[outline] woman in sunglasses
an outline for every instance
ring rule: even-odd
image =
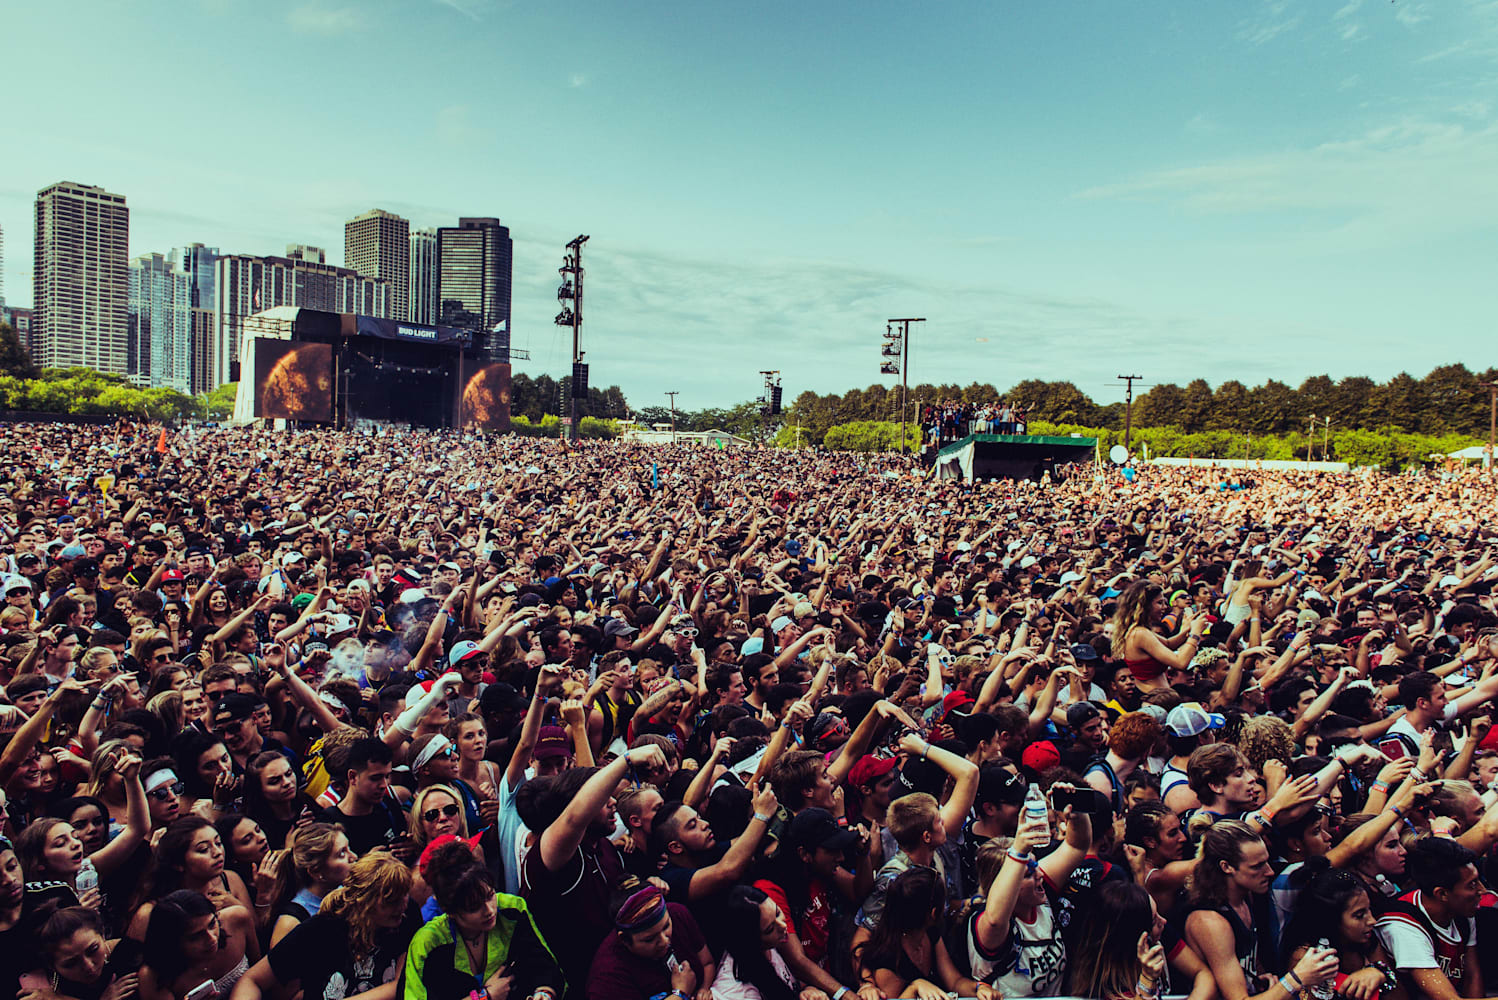
[[[410,814],[414,821],[411,825],[412,840],[420,852],[431,842],[444,834],[466,839],[469,828],[466,815],[461,805],[459,792],[451,786],[443,784],[432,784],[418,790],[413,799]]]
[[[440,732],[417,738],[410,746],[411,771],[415,774],[417,791],[435,785],[442,785],[458,797],[467,828],[478,831],[485,825],[480,812],[480,799],[474,789],[459,777],[459,750],[457,745]],[[413,811],[412,815],[420,817]]]

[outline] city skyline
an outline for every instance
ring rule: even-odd
[[[756,395],[759,368],[782,369],[788,396],[879,383],[877,344],[887,316],[929,316],[913,343],[912,382],[1067,378],[1105,402],[1117,371],[1141,371],[1149,382],[1391,374],[1457,361],[1482,369],[1495,298],[1484,266],[1498,216],[1498,8],[1481,2],[1316,5],[1276,0],[1220,11],[1173,3],[1141,9],[960,4],[934,12],[891,5],[717,9],[669,5],[644,15],[590,3],[558,13],[474,0],[416,3],[270,2],[256,12],[230,0],[192,0],[169,13],[82,2],[88,17],[59,21],[38,8],[15,12],[18,78],[43,78],[47,42],[66,32],[80,69],[51,95],[55,113],[12,146],[0,195],[6,301],[24,307],[32,286],[27,213],[38,189],[64,178],[122,193],[131,204],[131,258],[200,240],[229,254],[275,255],[290,241],[337,248],[345,222],[375,207],[409,219],[412,231],[453,225],[460,216],[498,216],[514,234],[513,345],[533,352],[517,373],[566,375],[570,337],[551,323],[563,243],[586,231],[589,302],[582,340],[596,385],[620,384],[636,406],[677,388],[683,408],[730,403]],[[121,53],[181,73],[217,71],[214,88],[184,95],[163,117],[193,133],[195,156],[183,159],[108,117],[86,133],[62,126],[127,67]],[[361,65],[438,59],[445,72],[373,80]],[[366,142],[341,103],[352,94],[380,105],[380,130]],[[295,108],[262,102],[268,78],[297,81]],[[220,35],[235,44],[211,53],[193,41]],[[8,96],[13,121],[23,121],[19,93]]]

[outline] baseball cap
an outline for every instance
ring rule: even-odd
[[[288,567],[294,563],[304,561],[304,558],[300,552],[294,550],[286,553],[282,556],[281,565],[284,568]]]
[[[448,659],[449,667],[455,667],[462,661],[471,657],[482,656],[482,651],[478,643],[470,640],[464,640],[455,644],[449,654]]]
[[[781,615],[772,621],[771,626],[772,633],[776,634],[795,623],[789,616]]]
[[[564,757],[571,758],[574,754],[573,748],[566,731],[563,727],[555,726],[545,726],[540,729],[536,745],[533,751],[533,755],[537,760]]]
[[[939,798],[946,779],[946,773],[931,761],[916,757],[907,757],[901,765],[899,774],[891,790],[891,800],[915,793],[923,792]]]
[[[229,692],[215,704],[212,717],[212,727],[216,729],[231,723],[245,720],[251,717],[260,701],[252,696],[236,692]]]
[[[160,581],[163,584],[170,582],[183,582],[185,579],[184,575],[179,569],[167,569],[161,574]]]
[[[605,623],[603,629],[605,636],[610,638],[631,637],[638,634],[638,629],[624,620],[610,617]]]
[[[85,556],[86,552],[82,545],[74,543],[64,546],[58,554],[58,558],[68,560],[81,558]]]
[[[1093,719],[1102,715],[1102,711],[1095,705],[1090,702],[1079,702],[1068,707],[1066,714],[1068,727],[1074,730],[1078,730]]]
[[[796,604],[793,609],[791,617],[797,619],[813,616],[816,612],[815,607],[808,601],[803,601]]]
[[[1080,661],[1088,661],[1099,659],[1096,649],[1091,644],[1078,642],[1071,645],[1070,651],[1074,659]]]
[[[980,772],[979,783],[976,801],[982,803],[1019,806],[1023,803],[1028,787],[1025,777],[995,762],[983,766]]]
[[[529,701],[512,685],[504,681],[485,686],[479,698],[479,704],[482,711],[493,714],[497,714],[507,711],[522,711],[528,707]]]
[[[291,599],[291,603],[294,609],[300,612],[310,605],[315,598],[310,592],[297,595]]]
[[[1309,625],[1315,625],[1319,623],[1321,617],[1319,613],[1313,609],[1306,608],[1297,614],[1296,625],[1297,629],[1304,628]]]
[[[895,769],[897,762],[894,756],[886,757],[867,754],[860,758],[849,772],[848,783],[853,787],[857,788],[872,783]]]
[[[24,576],[16,575],[11,575],[5,579],[4,588],[4,592],[7,594],[24,590],[28,592],[32,592],[32,584]]]
[[[740,655],[746,656],[762,652],[764,647],[764,641],[762,637],[758,636],[751,636],[744,641],[740,649]]]
[[[1033,742],[1022,751],[1021,762],[1023,766],[1037,773],[1042,772],[1061,763],[1061,755],[1054,742],[1048,740]]]
[[[945,715],[972,705],[976,703],[976,699],[968,691],[958,690],[945,696],[942,703],[942,714]]]
[[[1173,735],[1180,737],[1189,737],[1198,735],[1210,729],[1217,729],[1224,725],[1225,719],[1224,715],[1208,712],[1197,702],[1188,702],[1177,706],[1169,712],[1165,724],[1167,730]]]
[[[831,813],[824,809],[814,807],[803,810],[795,815],[786,827],[785,838],[791,848],[805,848],[809,849],[824,848],[838,852],[845,851],[857,843],[858,837],[856,832],[839,826]]]

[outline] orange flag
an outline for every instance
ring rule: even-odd
[[[156,444],[155,449],[156,453],[161,454],[165,454],[167,450],[167,433],[164,427],[160,430],[160,435]]]

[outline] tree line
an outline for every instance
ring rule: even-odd
[[[1452,435],[1487,438],[1490,407],[1488,384],[1498,380],[1498,368],[1475,373],[1461,363],[1436,367],[1421,379],[1403,372],[1382,383],[1361,375],[1335,380],[1323,374],[1305,379],[1298,388],[1274,379],[1252,387],[1231,379],[1213,389],[1204,378],[1183,385],[1159,383],[1134,399],[1133,427],[1171,428],[1188,435],[1215,431],[1246,435],[1307,434],[1313,414],[1319,438],[1329,417],[1331,434],[1350,429],[1441,437]],[[1099,404],[1070,381],[1023,380],[1004,393],[989,383],[910,386],[908,419],[914,419],[919,404],[955,400],[976,405],[994,404],[1003,399],[1023,407],[1030,421],[1122,431],[1125,420],[1124,402]],[[877,385],[826,396],[809,391],[799,394],[784,416],[785,427],[801,423],[802,435],[819,444],[831,428],[858,422],[900,420],[900,389]]]

